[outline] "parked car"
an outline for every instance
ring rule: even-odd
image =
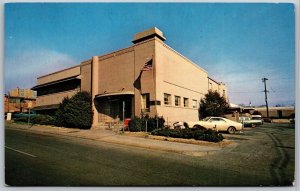
[[[30,114],[30,118],[31,117],[39,115],[34,112],[26,113],[16,113],[16,112],[12,114],[12,117],[13,119],[18,118],[25,117],[29,117]]]
[[[189,128],[188,124],[185,122],[177,122],[173,123],[173,128],[176,129],[182,129]]]
[[[263,120],[261,115],[252,115],[251,117],[252,123],[253,123],[257,125],[262,125],[263,124]]]
[[[263,122],[272,123],[274,121],[270,118],[264,117],[263,120]]]
[[[250,126],[251,128],[252,124],[251,121],[251,117],[246,117],[242,116],[240,117],[239,118],[239,122],[241,123],[246,127]]]
[[[203,127],[207,129],[210,129],[220,131],[226,131],[231,134],[233,134],[237,131],[241,131],[243,129],[243,125],[242,124],[225,118],[219,117],[206,117],[206,118],[200,121],[194,122],[187,122],[188,126],[194,128],[199,128]]]
[[[262,117],[259,115],[253,115],[250,117],[239,117],[239,119],[240,123],[241,123],[246,127],[256,127],[258,125],[262,125],[263,123]]]

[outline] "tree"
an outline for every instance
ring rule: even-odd
[[[225,97],[221,96],[217,91],[209,91],[206,95],[205,93],[205,97],[201,99],[200,103],[199,114],[199,118],[204,118],[208,116],[221,116],[226,113],[226,112],[229,107],[229,105],[226,100]]]
[[[93,112],[92,111],[92,100],[91,95],[87,92],[79,92],[70,98],[64,98],[62,102],[60,104],[55,116],[56,125],[60,126],[77,128],[88,129],[91,127],[92,123]]]

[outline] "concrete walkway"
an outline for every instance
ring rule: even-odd
[[[204,145],[198,145],[185,143],[165,141],[166,140],[156,140],[144,137],[129,136],[125,134],[121,134],[108,130],[97,129],[85,130],[76,129],[70,128],[56,127],[40,125],[35,125],[31,126],[7,122],[5,124],[6,128],[18,129],[23,130],[46,134],[52,134],[64,136],[75,137],[103,142],[124,145],[143,148],[147,149],[160,150],[169,152],[173,152],[187,155],[198,156],[204,156],[208,155],[213,154],[224,149],[224,146],[222,147],[212,143],[207,143]],[[226,146],[231,147],[234,145],[232,144]]]

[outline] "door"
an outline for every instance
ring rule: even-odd
[[[117,100],[110,100],[109,102],[110,114],[109,114],[112,119],[112,121],[118,121],[120,119],[119,112],[119,100],[115,99]]]

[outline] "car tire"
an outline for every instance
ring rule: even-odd
[[[236,128],[232,126],[230,126],[227,130],[228,133],[231,134],[235,134],[236,130]]]
[[[196,129],[202,127],[199,125],[195,125],[192,127]]]

